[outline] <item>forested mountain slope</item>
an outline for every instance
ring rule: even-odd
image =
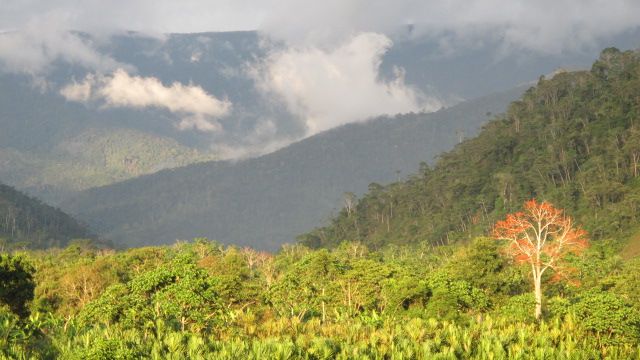
[[[178,169],[165,171],[105,187],[85,191],[64,204],[64,208],[92,226],[94,230],[121,244],[130,245],[170,243],[177,239],[188,239],[198,236],[207,236],[223,242],[275,249],[282,243],[294,241],[295,235],[312,227],[325,220],[332,210],[339,207],[345,192],[363,193],[371,181],[388,182],[417,167],[421,161],[428,161],[441,152],[450,148],[466,134],[470,137],[487,119],[487,113],[503,112],[510,101],[518,97],[524,89],[520,88],[468,102],[431,114],[413,114],[375,119],[363,124],[349,125],[306,139],[274,153],[259,158],[236,162],[214,162],[197,164]]]
[[[23,247],[40,248],[55,246],[63,246],[73,239],[94,237],[91,233],[74,219],[60,210],[42,203],[38,200],[27,196],[4,184],[0,184],[0,247],[4,249],[17,246]]]
[[[9,147],[4,148],[0,147],[0,179],[10,184],[14,184],[24,191],[42,198],[49,203],[56,204],[73,192],[97,186],[101,186],[128,179],[139,175],[152,173],[164,169],[182,166],[197,162],[215,159],[215,155],[182,145],[172,139],[134,130],[122,128],[92,128],[70,136],[48,149],[21,150]]]
[[[423,166],[418,173],[403,181],[384,186],[372,184],[367,194],[351,206],[345,208],[325,226],[301,236],[300,241],[311,246],[334,246],[343,241],[360,241],[372,247],[419,242],[445,243],[483,233],[494,221],[508,212],[518,210],[525,199],[535,198],[550,201],[563,208],[588,230],[593,238],[624,236],[636,227],[640,210],[640,54],[635,51],[620,52],[613,47],[603,51],[590,71],[568,72],[559,73],[547,80],[543,78],[519,100],[512,103],[506,113],[487,124],[477,137],[467,140],[441,156],[434,167]]]

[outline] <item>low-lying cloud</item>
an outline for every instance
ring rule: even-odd
[[[52,63],[59,60],[82,66],[88,69],[104,72],[113,70],[119,67],[130,69],[128,65],[122,64],[110,57],[100,53],[88,39],[83,39],[78,33],[69,31],[67,16],[55,13],[33,18],[16,30],[6,30],[0,34],[0,70],[17,73],[25,73],[34,76],[38,76],[48,71]]]
[[[209,94],[199,86],[193,85],[185,85],[175,82],[169,86],[163,85],[161,81],[153,77],[130,76],[124,69],[119,69],[109,76],[89,74],[80,82],[73,82],[65,86],[60,90],[60,94],[70,101],[83,102],[100,102],[105,108],[145,108],[149,107],[162,108],[181,116],[180,122],[176,125],[180,130],[192,129],[203,131],[215,131],[221,129],[216,119],[229,114],[232,104],[227,100],[220,100]]]
[[[293,47],[272,53],[265,61],[252,69],[252,73],[262,91],[268,96],[274,95],[285,102],[290,112],[303,118],[310,135],[351,122],[365,120],[375,115],[402,113],[417,111],[435,111],[443,105],[437,100],[425,97],[416,90],[405,85],[402,71],[398,70],[395,78],[390,80],[379,79],[379,68],[384,54],[392,44],[386,36],[372,33],[364,33],[355,36],[337,47],[328,50],[315,47]]]
[[[275,0],[265,16],[260,29],[272,35],[293,42],[333,43],[355,32],[376,32],[388,35],[411,31],[411,36],[435,38],[442,41],[445,46],[451,48],[468,46],[469,43],[481,43],[488,39],[499,41],[507,50],[518,51],[525,50],[540,53],[555,53],[579,51],[586,47],[594,46],[597,42],[627,31],[637,29],[640,25],[640,2],[625,0],[509,0],[401,0],[397,1],[379,0],[329,0],[319,1]]]
[[[90,75],[61,89],[61,94],[69,100],[113,108],[162,108],[176,114],[176,128],[212,132],[222,129],[218,119],[231,113],[231,101],[215,98],[200,87],[178,83],[163,85],[157,78],[133,76],[135,66],[120,63],[97,49],[109,49],[100,41],[109,41],[111,35],[130,30],[151,34],[246,30],[259,30],[265,37],[280,43],[281,47],[249,67],[252,76],[266,100],[286,105],[287,109],[304,123],[307,136],[337,126],[382,114],[436,110],[442,105],[438,99],[426,96],[405,83],[402,68],[392,78],[381,78],[379,71],[382,57],[391,45],[391,40],[426,39],[438,45],[439,56],[471,47],[498,46],[496,58],[512,54],[550,54],[573,53],[608,45],[607,41],[618,35],[640,29],[640,1],[618,0],[514,0],[510,1],[490,0],[334,0],[315,1],[295,0],[241,0],[233,2],[218,0],[114,0],[110,1],[90,0],[79,2],[75,0],[5,0],[0,15],[0,71],[32,74],[42,92],[57,85],[49,86],[47,75],[53,64],[64,62],[83,67]],[[264,144],[278,144],[300,138],[300,132],[287,130],[279,120],[257,112],[256,135],[244,136],[251,153]],[[196,51],[185,55],[193,63],[202,62],[203,54]],[[211,136],[213,143],[235,131],[225,121],[228,133]],[[236,115],[243,105],[238,100]],[[77,31],[85,32],[91,36],[80,35]]]
[[[325,0],[321,1],[291,0],[239,0],[231,2],[226,0],[113,0],[109,1],[87,0],[80,2],[73,0],[4,0],[0,20],[0,27],[20,29],[35,19],[62,13],[67,28],[91,32],[105,32],[114,30],[130,30],[159,33],[248,30],[257,29],[290,42],[327,41],[337,43],[356,32],[376,32],[388,35],[410,25],[416,35],[439,37],[445,35],[449,42],[469,38],[478,39],[487,38],[500,39],[506,47],[545,52],[554,52],[579,49],[611,36],[635,29],[640,25],[640,2],[631,0],[435,0]],[[37,23],[41,29],[48,27]]]

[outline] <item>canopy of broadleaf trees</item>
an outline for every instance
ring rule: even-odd
[[[561,72],[549,79],[541,77],[537,85],[529,89],[520,100],[513,102],[506,113],[487,123],[477,137],[466,140],[449,152],[442,154],[434,167],[423,165],[418,173],[404,181],[382,186],[374,183],[355,205],[345,208],[326,225],[298,237],[301,243],[311,247],[334,247],[344,241],[358,241],[374,249],[390,244],[414,244],[427,240],[431,245],[447,244],[487,233],[495,221],[519,209],[525,201],[534,198],[548,201],[565,210],[596,239],[624,235],[634,230],[640,214],[640,119],[640,63],[638,53],[633,51],[622,52],[611,48],[603,51],[590,71]]]
[[[17,248],[45,248],[57,246],[65,246],[73,239],[92,238],[96,237],[88,229],[70,216],[58,209],[45,204],[16,190],[9,186],[0,183],[0,250],[10,247]]]
[[[277,255],[223,245],[204,239],[167,246],[115,251],[95,248],[88,242],[75,242],[65,248],[25,252],[0,256],[0,356],[14,358],[125,359],[148,358],[305,358],[338,358],[635,358],[640,344],[640,258],[621,257],[622,240],[632,233],[636,210],[636,122],[640,100],[640,59],[638,53],[605,50],[590,72],[561,73],[529,90],[504,116],[489,123],[477,138],[467,140],[445,155],[433,169],[425,167],[409,180],[384,187],[373,184],[369,193],[339,214],[330,224],[302,237],[302,244],[284,246]],[[547,235],[541,237],[535,214],[550,219]],[[544,299],[533,294],[537,275]],[[549,240],[547,247],[535,245],[542,238]],[[543,305],[537,322],[536,305]],[[586,248],[587,231],[592,245]]]

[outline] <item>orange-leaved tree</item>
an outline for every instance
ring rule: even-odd
[[[525,202],[523,211],[507,215],[506,219],[496,223],[493,230],[493,238],[500,240],[505,240],[508,244],[506,249],[509,255],[513,257],[516,262],[530,264],[534,285],[536,306],[535,307],[535,318],[539,319],[542,312],[542,276],[548,270],[555,272],[554,278],[559,279],[566,275],[569,268],[564,266],[563,259],[570,253],[578,254],[588,246],[587,233],[579,227],[575,226],[571,217],[565,215],[562,209],[558,209],[548,202],[539,203],[535,199]]]

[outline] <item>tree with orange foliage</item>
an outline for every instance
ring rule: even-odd
[[[524,203],[524,211],[507,215],[506,219],[496,223],[493,230],[493,238],[508,241],[507,252],[519,263],[528,263],[531,267],[535,293],[535,318],[539,319],[542,312],[542,276],[548,270],[556,272],[554,278],[559,279],[566,275],[568,268],[563,266],[562,261],[569,253],[579,254],[588,246],[587,233],[580,228],[575,226],[571,217],[564,215],[563,210],[555,208],[552,204],[545,202],[539,203],[534,199]]]

